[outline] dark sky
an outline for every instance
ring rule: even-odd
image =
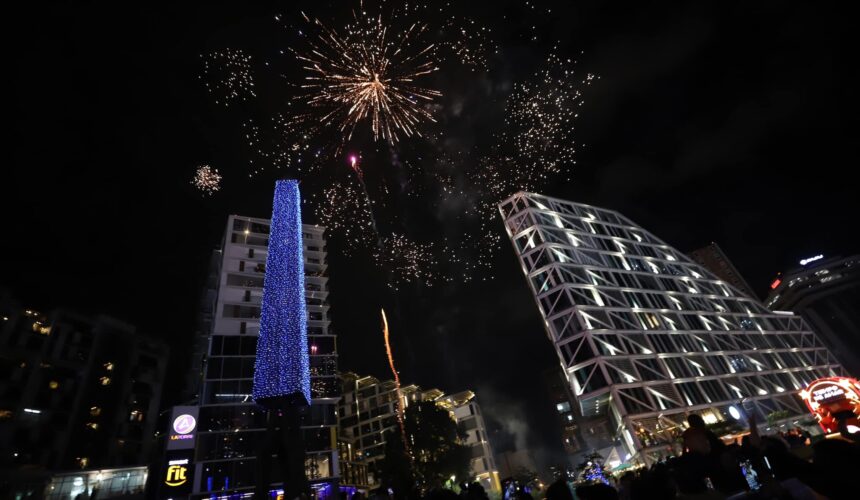
[[[464,12],[495,29],[502,49],[489,74],[476,78],[475,84],[493,84],[496,98],[513,82],[527,78],[557,40],[560,52],[579,59],[579,69],[602,77],[587,93],[575,136],[583,144],[571,181],[548,185],[546,194],[619,210],[682,251],[717,241],[748,280],[762,295],[773,276],[807,255],[854,254],[860,247],[854,226],[860,209],[855,181],[858,77],[846,13],[828,4],[769,2],[621,3],[592,0],[567,2],[459,2]],[[61,305],[118,316],[173,344],[173,371],[182,370],[209,252],[220,241],[226,214],[269,217],[273,176],[242,180],[249,158],[240,123],[251,114],[284,104],[277,78],[259,78],[258,103],[227,110],[214,104],[200,81],[200,54],[226,47],[242,48],[262,63],[287,44],[272,15],[298,16],[295,2],[236,2],[197,6],[183,3],[73,2],[21,7],[7,13],[8,61],[7,121],[12,131],[0,182],[4,219],[0,283],[27,305],[46,309]],[[408,287],[394,300],[367,263],[340,255],[336,246],[330,247],[331,301],[342,369],[387,376],[378,322],[379,305],[396,308],[393,334],[403,380],[453,391],[472,387],[494,422],[545,457],[560,451],[540,389],[540,371],[557,362],[511,248],[503,241],[492,281],[441,287]],[[234,176],[219,195],[205,200],[188,184],[195,167],[207,162]],[[463,124],[450,123],[462,144],[471,142]],[[466,80],[449,83],[455,94],[472,84]],[[299,2],[324,17],[318,2]],[[468,127],[492,127],[473,116]],[[497,448],[510,445],[498,432]]]

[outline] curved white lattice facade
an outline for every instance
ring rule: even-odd
[[[686,413],[702,413],[711,423],[729,419],[729,406],[757,414],[759,422],[767,422],[767,417],[794,418],[808,414],[796,393],[816,378],[842,374],[842,368],[799,316],[769,311],[617,212],[534,194],[520,192],[498,205],[509,235],[540,310],[548,333],[580,404],[583,416],[608,415],[631,453],[670,442]]]

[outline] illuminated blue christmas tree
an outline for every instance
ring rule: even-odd
[[[600,483],[609,484],[603,464],[603,457],[598,453],[595,452],[585,457],[587,459],[577,467],[578,471],[578,482],[587,484]]]
[[[281,180],[276,183],[262,299],[262,309],[253,383],[253,398],[260,405],[269,408],[280,408],[290,404],[310,404],[310,378],[307,339],[307,315],[305,299],[303,247],[301,221],[300,196],[297,180]]]

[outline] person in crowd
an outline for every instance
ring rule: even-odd
[[[546,491],[546,500],[574,500],[571,492],[564,478],[559,478],[548,487]]]
[[[618,494],[620,500],[631,500],[633,482],[634,482],[636,475],[632,472],[626,472],[619,478],[618,485]]]
[[[614,487],[601,483],[596,483],[594,484],[583,485],[576,488],[576,495],[579,500],[618,500],[618,494]]]

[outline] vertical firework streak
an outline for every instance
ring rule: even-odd
[[[394,378],[397,397],[397,402],[398,408],[397,417],[401,432],[404,449],[408,457],[412,458],[411,452],[407,438],[404,419],[405,415],[405,407],[404,409],[399,375],[395,367],[393,356],[390,343],[388,321],[384,309],[381,309],[381,313],[383,322],[383,329],[385,346],[390,368]]]
[[[377,245],[380,250],[383,248],[383,241],[377,226],[372,204],[364,179],[363,172],[358,162],[358,159],[356,155],[351,155],[350,160],[351,168],[356,174],[367,204],[372,229],[377,239]]]

